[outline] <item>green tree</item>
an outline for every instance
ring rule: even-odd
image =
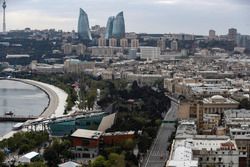
[[[105,167],[124,167],[126,166],[125,159],[124,155],[122,154],[120,155],[115,153],[111,153],[109,156],[108,160],[105,162]]]
[[[44,154],[44,156],[43,154],[45,160],[47,161],[47,165],[50,167],[56,167],[58,163],[59,165],[60,161],[59,157],[57,153],[52,147],[47,147],[49,148],[45,149]]]
[[[246,99],[242,99],[240,102],[239,108],[241,109],[245,108],[243,109],[250,109],[250,101],[249,100],[245,98]]]
[[[3,162],[4,162],[5,158],[5,154],[1,151],[0,152],[0,167]]]
[[[133,139],[128,139],[124,142],[123,147],[125,150],[133,150],[135,146],[135,143]]]
[[[99,156],[91,163],[91,167],[105,167],[105,163],[106,161],[104,157],[103,156]]]

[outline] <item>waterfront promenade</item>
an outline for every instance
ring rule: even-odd
[[[52,85],[36,81],[32,80],[23,79],[11,78],[10,80],[21,82],[31,85],[35,86],[42,90],[47,94],[49,99],[49,103],[47,107],[45,109],[40,115],[38,119],[43,119],[43,118],[47,119],[50,118],[59,117],[63,116],[64,111],[67,103],[66,102],[68,95],[68,94],[59,88]],[[18,131],[12,131],[2,137],[0,137],[0,141],[11,137]]]
[[[49,100],[49,103],[46,109],[41,113],[40,117],[46,118],[57,117],[63,116],[64,110],[66,105],[67,93],[55,86],[40,82],[32,80],[22,79],[11,79],[13,80],[23,82],[37,87],[44,91],[48,96]]]

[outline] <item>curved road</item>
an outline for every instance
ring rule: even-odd
[[[14,78],[8,80],[12,80],[17,81],[32,85],[41,89],[42,90],[48,95],[49,99],[49,103],[48,105],[43,112],[44,113],[41,113],[40,117],[48,118],[56,112],[54,111],[56,111],[59,104],[59,98],[55,91],[48,87],[37,81],[30,80],[24,79],[15,79],[17,78],[13,79]]]

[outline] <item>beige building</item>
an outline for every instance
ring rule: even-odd
[[[87,49],[85,45],[81,44],[73,45],[68,43],[64,45],[63,46],[63,50],[64,54],[68,55],[73,54],[75,54],[79,56],[84,54],[86,50]]]
[[[178,49],[178,42],[175,40],[174,39],[171,43],[171,50],[173,51],[177,51]]]
[[[158,46],[161,50],[161,52],[165,51],[166,49],[166,40],[163,38],[161,38],[161,39],[157,41],[157,48]]]
[[[132,39],[131,42],[131,48],[139,48],[140,47],[139,40],[137,39]]]
[[[103,37],[102,37],[98,39],[98,45],[99,47],[103,47],[106,46],[106,39]]]
[[[69,59],[65,61],[64,64],[64,71],[67,73],[80,73],[85,71],[83,70],[90,69],[94,69],[95,67],[95,62],[83,62],[77,59]]]
[[[113,38],[110,38],[109,41],[109,46],[112,47],[117,47],[117,39]]]
[[[197,125],[199,132],[206,134],[215,134],[216,132],[216,128],[220,125],[221,125],[222,116],[225,110],[233,109],[237,109],[239,105],[239,102],[229,98],[225,98],[221,96],[217,95],[216,95],[209,98],[205,98],[202,100],[187,100],[181,101],[177,115],[179,120],[182,119],[188,119],[192,118],[193,119],[197,119]]]
[[[91,56],[92,54],[92,56],[105,57],[112,57],[117,55],[115,54],[119,52],[122,53],[122,48],[118,47],[92,47],[90,48],[92,52]]]
[[[129,47],[128,46],[128,39],[124,38],[120,39],[120,47],[125,48]]]
[[[215,40],[216,38],[216,31],[214,30],[209,30],[209,40]]]
[[[141,59],[157,60],[160,58],[160,48],[158,47],[140,47],[141,55]]]

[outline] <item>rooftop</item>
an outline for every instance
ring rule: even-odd
[[[89,130],[81,129],[79,129],[75,131],[71,136],[72,137],[82,138],[89,139],[94,139],[96,140],[100,138],[103,133],[104,132],[99,131]]]

